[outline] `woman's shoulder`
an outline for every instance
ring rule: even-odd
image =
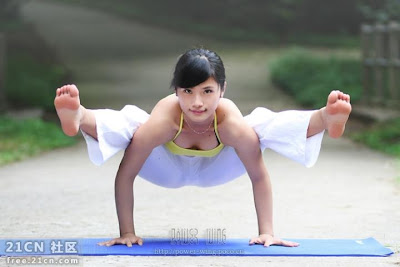
[[[174,95],[176,94],[171,94],[159,100],[152,110],[150,115],[157,114],[158,116],[162,116],[171,117],[171,115],[180,114],[181,110],[179,105],[178,98]]]
[[[179,127],[179,119],[180,115],[179,108],[179,102],[177,108],[176,103],[172,97],[167,97],[160,100],[155,106],[152,111],[148,120],[139,128],[135,134],[135,138],[139,138],[143,144],[149,145],[153,148],[160,145],[172,140],[176,133]]]
[[[251,130],[244,120],[243,116],[239,109],[234,102],[228,99],[221,99],[217,109],[218,131],[221,138],[222,143],[231,146],[235,147],[235,145],[240,138],[244,136],[246,132]]]
[[[220,123],[233,121],[237,119],[243,118],[243,116],[241,112],[237,106],[232,100],[225,98],[221,98],[216,111],[217,115],[218,122]]]
[[[169,124],[174,128],[179,128],[180,116],[181,112],[182,112],[177,98],[175,94],[171,94],[158,101],[158,103],[156,104],[151,112],[150,117],[153,121],[157,121],[161,123]]]

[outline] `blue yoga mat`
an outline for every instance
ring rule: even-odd
[[[110,239],[88,238],[86,239],[37,239],[33,240],[23,239],[0,239],[0,256],[44,255],[70,255],[93,256],[120,255],[145,256],[258,256],[376,256],[388,256],[393,254],[392,250],[383,246],[373,238],[361,239],[287,239],[301,244],[297,247],[288,247],[276,246],[264,247],[261,245],[248,245],[248,239],[228,239],[219,244],[210,244],[206,239],[199,239],[189,244],[175,244],[169,239],[165,239],[145,238],[142,246],[135,245],[131,247],[123,245],[115,245],[110,247],[100,246],[96,243]]]

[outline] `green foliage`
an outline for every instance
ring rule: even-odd
[[[337,89],[350,94],[353,103],[360,99],[362,90],[361,83],[361,64],[359,60],[351,59],[345,59],[332,56],[328,58],[317,56],[306,50],[296,48],[289,51],[274,61],[270,66],[271,79],[273,83],[295,97],[296,100],[303,105],[312,108],[318,108],[326,105],[326,98],[330,91]]]
[[[9,32],[16,29],[21,29],[19,28],[23,27],[23,23],[20,18],[19,14],[20,6],[22,2],[18,0],[1,0],[0,3],[0,32]]]
[[[5,87],[4,91],[8,108],[38,107],[48,111],[54,111],[53,102],[55,91],[55,86],[60,84],[67,79],[67,70],[59,61],[55,54],[40,36],[36,32],[32,26],[19,17],[19,7],[22,1],[16,0],[5,0],[0,3],[0,31],[5,33],[6,46],[5,69]]]
[[[58,126],[52,123],[44,122],[38,119],[16,120],[5,117],[0,117],[0,165],[26,158],[51,149],[62,147],[69,146],[77,142],[76,138],[72,138],[65,135]]]
[[[313,108],[320,108],[326,104],[326,97],[332,89],[338,89],[350,94],[353,103],[360,99],[362,91],[361,80],[361,61],[354,59],[346,59],[334,57],[326,57],[318,56],[304,49],[292,49],[281,57],[271,64],[270,70],[273,83],[295,97],[298,102],[306,106]],[[399,119],[377,124],[371,129],[358,133],[349,134],[351,138],[368,146],[386,153],[400,157],[400,117]]]
[[[351,138],[356,141],[366,144],[370,147],[395,156],[400,157],[400,118],[382,123],[378,123],[371,129],[364,131],[361,133],[356,133],[351,135]]]
[[[371,0],[359,0],[359,10],[363,15],[365,19],[371,22],[377,22],[386,23],[392,20],[400,20],[400,0],[383,0],[379,1]]]
[[[23,51],[20,51],[21,54],[10,53],[6,70],[6,93],[8,102],[12,105],[18,107],[40,107],[50,111],[54,110],[53,104],[55,88],[54,90],[55,85],[60,84],[66,74],[66,70],[63,66],[53,65],[38,61]]]
[[[0,21],[6,21],[15,19],[19,14],[19,7],[21,3],[21,1],[15,0],[1,0],[0,3]]]
[[[340,0],[332,1],[310,0],[284,0],[266,1],[256,0],[252,1],[242,0],[203,1],[193,0],[182,1],[178,0],[155,0],[151,1],[133,0],[121,0],[117,1],[101,0],[57,0],[71,4],[84,5],[90,8],[95,8],[150,25],[196,34],[211,36],[220,39],[257,42],[280,43],[292,42],[292,36],[296,34],[295,43],[309,44],[308,39],[301,36],[322,36],[327,38],[317,38],[312,41],[322,40],[330,46],[340,46],[343,42],[342,37],[357,39],[361,21],[361,15],[357,5],[357,0]],[[336,38],[330,38],[326,36],[336,36]]]
[[[323,47],[327,48],[329,47],[352,48],[360,48],[360,38],[353,36],[355,35],[339,34],[332,35],[326,34],[314,34],[294,33],[290,33],[286,40],[289,43],[295,45],[310,46]]]

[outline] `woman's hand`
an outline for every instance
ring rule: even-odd
[[[290,247],[296,247],[300,244],[295,242],[283,240],[281,239],[268,234],[262,234],[257,237],[252,238],[249,242],[250,245],[257,244],[262,244],[266,247],[268,247],[271,245],[276,245]]]
[[[98,243],[98,245],[103,246],[111,246],[117,244],[124,244],[128,246],[128,247],[132,247],[132,244],[137,244],[141,246],[143,243],[143,242],[142,238],[139,237],[132,233],[122,234],[120,238],[115,238],[111,240]]]

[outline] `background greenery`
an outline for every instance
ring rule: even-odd
[[[202,34],[221,39],[226,39],[243,42],[266,42],[272,44],[283,43],[324,46],[358,47],[360,43],[358,37],[361,23],[386,22],[390,20],[400,19],[400,0],[340,0],[332,1],[310,0],[276,0],[272,1],[258,0],[221,0],[217,1],[207,0],[200,1],[196,0],[188,0],[184,1],[178,0],[154,0],[150,1],[140,0],[60,0],[99,9],[117,14],[143,23],[196,34]]]
[[[381,122],[374,125],[369,129],[361,132],[351,134],[350,137],[354,140],[362,143],[367,145],[372,148],[383,152],[392,155],[396,156],[400,158],[400,118],[395,119],[384,122]]]
[[[21,160],[39,153],[60,147],[69,146],[77,142],[75,138],[66,137],[57,125],[53,123],[45,122],[40,119],[33,119],[17,120],[2,116],[0,116],[0,166],[17,160]]]
[[[67,73],[65,68],[55,63],[44,64],[38,61],[31,55],[25,51],[15,51],[15,53],[11,53],[9,54],[6,78],[6,93],[8,101],[8,104],[13,106],[13,108],[39,107],[47,111],[53,111],[54,107],[53,103],[55,92],[55,85],[63,84],[61,83]]]
[[[361,78],[361,64],[359,59],[354,59],[335,57],[322,57],[304,49],[294,48],[285,53],[270,65],[270,69],[271,79],[274,84],[291,95],[301,104],[306,107],[315,108],[320,108],[326,104],[326,97],[331,90],[337,89],[342,90],[351,95],[351,100],[353,104],[357,104],[360,99],[362,93]],[[381,151],[385,153],[400,157],[400,117],[398,119],[377,123],[368,128],[358,132],[351,132],[348,136],[354,140],[365,144],[370,147]]]
[[[15,111],[21,109],[37,108],[41,109],[46,113],[54,113],[53,101],[55,92],[55,85],[61,84],[68,79],[68,72],[52,51],[37,34],[31,26],[23,22],[19,17],[18,1],[2,0],[0,4],[0,30],[6,37],[7,52],[6,56],[5,93],[7,103],[6,110]],[[36,154],[63,146],[69,146],[76,143],[76,139],[65,136],[59,127],[54,123],[44,121],[40,118],[32,119],[13,119],[8,116],[0,114],[0,165],[23,159]]]
[[[273,44],[279,44],[294,43],[306,45],[340,46],[355,47],[359,45],[358,33],[362,19],[362,14],[357,0],[340,0],[328,2],[317,0],[277,0],[273,1],[255,0],[221,0],[217,1],[205,0],[201,1],[193,0],[182,1],[178,0],[171,0],[167,1],[161,0],[146,1],[140,0],[119,0],[115,1],[101,0],[60,0],[66,2],[99,9],[147,24],[187,32],[240,42],[259,42]]]
[[[361,63],[359,59],[343,58],[331,56],[327,58],[322,56],[313,54],[312,51],[300,48],[294,48],[285,53],[270,65],[271,80],[276,85],[291,95],[300,103],[305,107],[314,108],[323,107],[326,103],[326,97],[330,91],[337,89],[345,90],[352,98],[352,102],[355,103],[360,99],[362,91],[361,80]]]

